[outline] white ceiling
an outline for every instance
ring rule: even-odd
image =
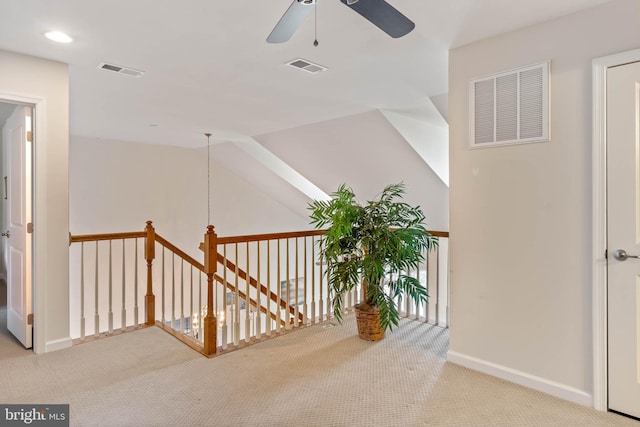
[[[337,0],[320,0],[317,13],[319,47],[314,47],[314,18],[312,14],[288,43],[274,45],[264,40],[292,0],[120,0],[102,1],[70,0],[0,0],[0,48],[70,63],[70,125],[72,134],[110,139],[194,147],[205,145],[204,131],[213,131],[215,141],[233,141],[376,109],[419,109],[427,98],[447,92],[447,55],[450,48],[600,4],[606,0],[388,0],[391,4],[415,22],[417,28],[404,38],[392,39]],[[285,62],[299,57],[327,66],[330,70],[314,75],[284,66]],[[142,78],[133,78],[96,69],[101,61],[146,71]],[[43,33],[53,29],[67,32],[75,41],[67,46],[44,39]]]

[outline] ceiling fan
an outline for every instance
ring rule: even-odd
[[[339,0],[344,4],[356,12],[393,38],[398,38],[404,36],[414,29],[415,24],[405,16],[384,0]],[[267,38],[267,43],[282,43],[288,41],[316,5],[317,0],[294,0]]]

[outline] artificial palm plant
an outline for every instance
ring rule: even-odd
[[[415,271],[424,259],[424,253],[437,245],[437,239],[428,233],[424,225],[425,216],[419,206],[413,207],[402,201],[406,185],[400,183],[387,186],[377,199],[362,205],[358,202],[352,189],[343,184],[333,193],[329,201],[317,200],[309,204],[311,224],[320,229],[328,227],[321,248],[321,255],[327,264],[328,283],[335,317],[342,321],[343,295],[363,283],[365,299],[356,309],[376,313],[379,317],[379,327],[382,332],[398,325],[399,317],[396,301],[400,295],[410,296],[416,304],[428,300],[427,290],[416,277],[412,277],[408,272]]]

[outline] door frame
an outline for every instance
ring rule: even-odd
[[[607,247],[607,198],[606,185],[607,169],[606,165],[607,157],[607,143],[606,90],[607,68],[640,61],[640,48],[594,59],[592,65],[593,87],[592,85],[593,122],[592,134],[593,138],[592,155],[592,297],[593,359],[593,405],[595,409],[602,411],[608,411],[608,356],[607,341],[608,337],[607,304],[607,261],[605,255]]]
[[[34,97],[0,92],[0,101],[25,105],[32,107],[32,122],[33,140],[32,163],[32,221],[34,225],[32,253],[32,300],[34,320],[33,325],[33,334],[32,349],[35,354],[44,353],[46,349],[46,291],[45,287],[46,281],[46,216],[45,209],[39,209],[39,206],[46,206],[46,167],[45,114],[46,110],[45,99]]]

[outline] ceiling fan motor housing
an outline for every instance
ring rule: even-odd
[[[385,0],[369,0],[361,2],[358,0],[339,0],[345,5],[393,38],[399,38],[411,32],[416,27],[414,23]],[[282,43],[288,41],[309,14],[314,10],[318,0],[293,0],[290,6],[278,22],[267,39],[267,43]],[[313,8],[306,6],[315,6]]]

